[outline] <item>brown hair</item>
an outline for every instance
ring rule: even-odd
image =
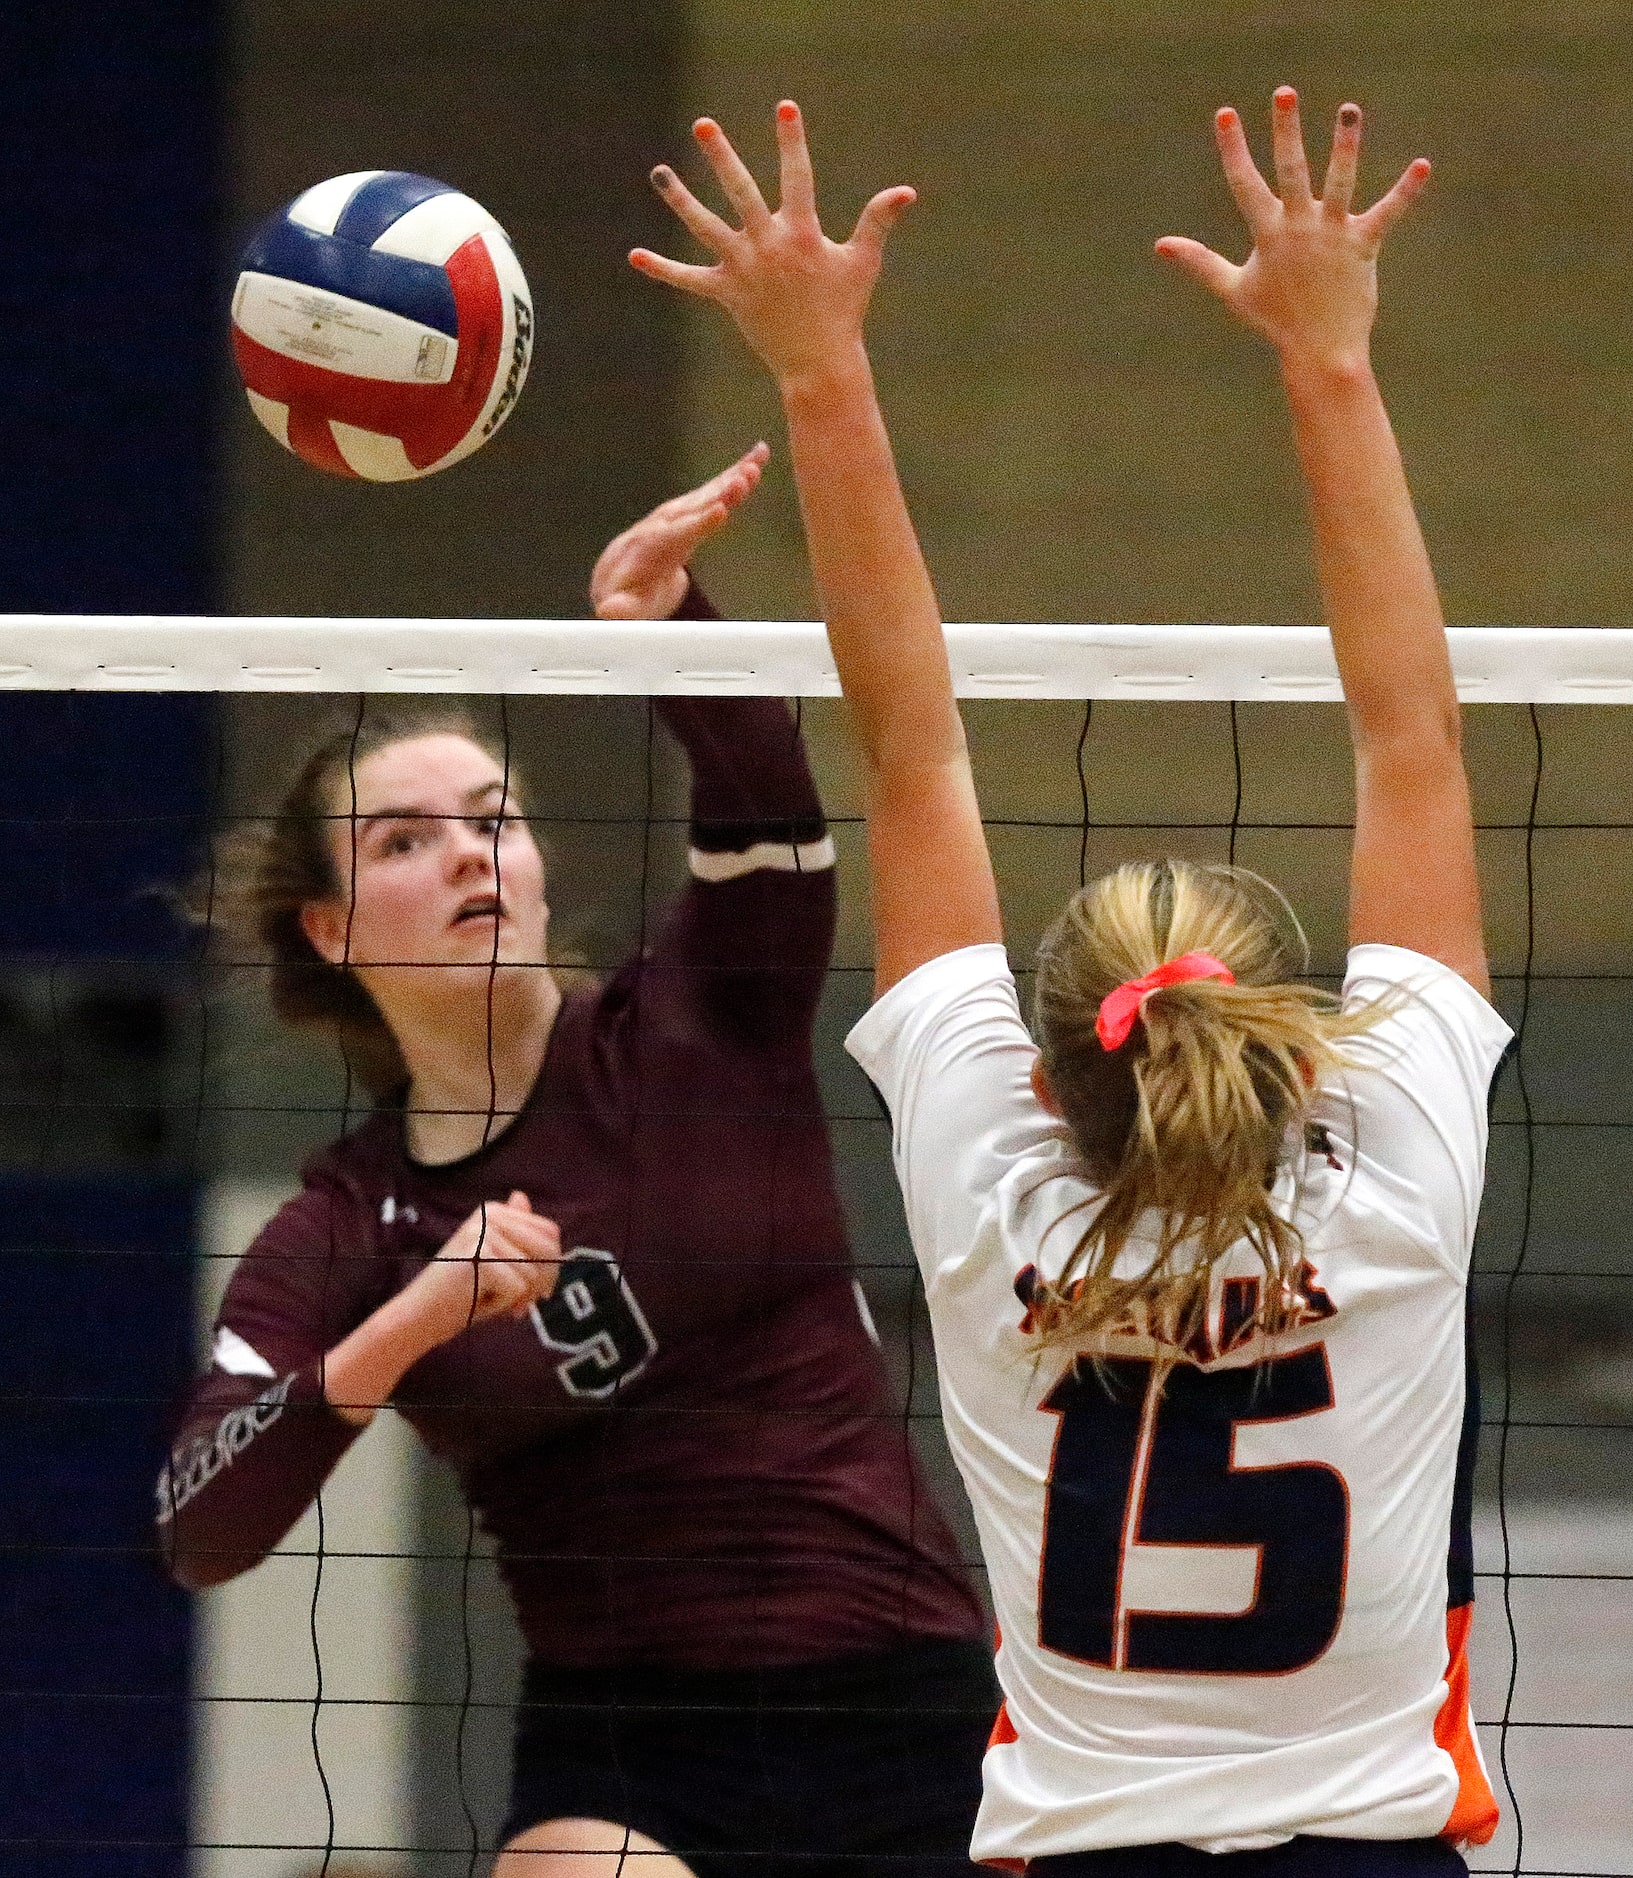
[[[1132,1320],[1163,1344],[1182,1347],[1206,1325],[1213,1269],[1238,1242],[1252,1246],[1265,1270],[1254,1327],[1272,1335],[1288,1321],[1298,1294],[1303,1254],[1299,1231],[1271,1205],[1271,1185],[1292,1131],[1303,1126],[1315,1088],[1340,1065],[1336,1044],[1377,1022],[1378,1009],[1342,1011],[1333,995],[1293,980],[1308,967],[1307,947],[1289,907],[1269,884],[1239,869],[1170,861],[1125,864],[1077,893],[1045,937],[1039,958],[1034,1007],[1044,1070],[1101,1201],[1059,1276],[1034,1293],[1029,1323],[1044,1344],[1070,1342]],[[1099,1004],[1116,986],[1194,950],[1214,955],[1231,969],[1237,981],[1195,980],[1153,993],[1124,1046],[1107,1052],[1094,1033]],[[1115,1276],[1116,1259],[1146,1215],[1160,1219],[1153,1257],[1137,1277]]]
[[[325,738],[302,765],[270,822],[256,823],[218,843],[210,875],[191,890],[189,909],[195,919],[225,933],[270,961],[269,998],[275,1013],[293,1029],[320,1032],[336,1041],[349,1067],[377,1101],[391,1100],[404,1089],[409,1076],[394,1035],[377,1005],[347,965],[332,965],[317,952],[300,923],[303,906],[342,893],[329,835],[331,825],[350,816],[352,779],[360,761],[397,742],[451,734],[471,741],[507,769],[512,802],[519,798],[516,776],[503,751],[462,712],[442,710],[423,714],[370,713],[367,720]]]

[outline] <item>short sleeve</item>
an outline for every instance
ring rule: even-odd
[[[988,944],[952,951],[924,964],[891,987],[853,1028],[845,1045],[876,1087],[892,1118],[894,1158],[915,1250],[928,1278],[967,1251],[1004,1175],[1060,1134],[1060,1127],[1039,1104],[1029,1081],[1038,1051],[1021,1016],[1013,977],[1002,945]]]
[[[1343,1045],[1343,1056],[1357,1073],[1344,1079],[1343,1087],[1322,1091],[1318,1116],[1332,1133],[1349,1143],[1372,1199],[1459,1273],[1467,1268],[1483,1189],[1491,1081],[1513,1034],[1500,1013],[1464,979],[1440,962],[1403,948],[1371,943],[1351,950],[1343,993],[1347,1008],[1381,1001],[1385,1013],[1370,1030]]]

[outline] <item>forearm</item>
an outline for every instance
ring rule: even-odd
[[[1283,373],[1313,517],[1316,557],[1324,608],[1358,746],[1421,739],[1432,730],[1456,746],[1458,710],[1439,597],[1390,421],[1371,370],[1364,358],[1345,363],[1284,358]]]
[[[156,1542],[168,1570],[180,1583],[193,1590],[221,1583],[258,1564],[297,1522],[359,1431],[335,1412],[321,1391],[318,1362],[308,1362],[253,1394],[235,1379],[213,1373],[201,1386],[157,1481]]]
[[[693,846],[706,852],[736,849],[761,841],[803,844],[821,840],[824,833],[822,809],[800,737],[785,703],[776,698],[675,697],[658,700],[658,715],[686,752],[692,779],[690,814]]]
[[[445,1339],[426,1324],[424,1311],[417,1311],[407,1290],[386,1301],[327,1354],[321,1364],[324,1397],[337,1414],[357,1428],[367,1425],[411,1366]],[[449,1335],[461,1327],[449,1326]]]
[[[870,768],[924,769],[964,760],[964,738],[954,698],[937,600],[907,510],[864,349],[859,346],[824,369],[784,381],[781,388],[813,573],[843,689],[851,707],[859,743]]]

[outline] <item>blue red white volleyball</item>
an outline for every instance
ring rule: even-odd
[[[330,179],[306,191],[261,226],[245,253],[231,303],[235,359],[254,413],[278,441],[319,469],[343,476],[386,482],[422,477],[462,460],[493,435],[509,415],[526,378],[535,333],[532,302],[523,272],[502,226],[472,199],[442,183],[406,171],[363,171]]]

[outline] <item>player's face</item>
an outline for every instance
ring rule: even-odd
[[[329,832],[340,894],[307,908],[306,929],[326,958],[348,960],[378,996],[382,972],[397,965],[398,991],[422,1000],[484,984],[492,964],[536,966],[544,963],[547,920],[542,856],[513,799],[507,799],[504,772],[486,750],[454,733],[399,740],[369,755],[355,767],[355,811],[344,780]]]

